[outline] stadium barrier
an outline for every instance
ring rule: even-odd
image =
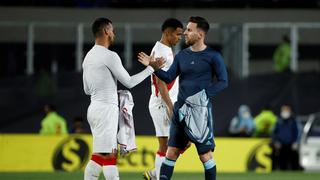
[[[74,171],[82,171],[90,157],[92,146],[92,137],[88,135],[52,136],[45,136],[26,134],[0,134],[0,172],[31,172]],[[216,149],[214,153],[214,157],[217,163],[217,168],[219,172],[244,172],[248,171],[263,172],[271,172],[271,149],[268,145],[270,139],[242,138],[216,138]],[[129,154],[125,157],[118,160],[120,172],[135,172],[153,168],[154,162],[155,152],[157,148],[157,138],[150,136],[138,136],[136,139],[138,150]],[[203,172],[203,166],[198,158],[195,146],[193,144],[179,159],[176,164],[175,172]]]

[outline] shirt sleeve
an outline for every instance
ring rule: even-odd
[[[144,70],[132,76],[129,75],[129,74],[123,66],[120,58],[115,52],[114,54],[111,61],[107,64],[107,66],[112,73],[113,76],[122,84],[128,88],[131,88],[135,86],[141,82],[147,77],[151,75],[154,71],[152,67],[151,66],[147,66]]]
[[[206,92],[209,97],[213,97],[214,96],[219,92],[224,89],[228,86],[228,78],[226,68],[222,57],[219,53],[215,53],[213,57],[213,67],[216,77],[216,81],[211,82],[206,88]]]
[[[176,78],[180,73],[180,71],[178,63],[178,59],[177,57],[179,56],[176,56],[173,61],[173,62],[168,71],[165,71],[161,69],[157,71],[154,73],[157,77],[163,81],[168,84],[172,82],[172,81],[176,79]]]

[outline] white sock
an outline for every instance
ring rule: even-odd
[[[106,166],[103,166],[103,173],[106,180],[119,180],[119,174],[118,169],[116,165],[110,165]]]
[[[90,160],[87,165],[85,169],[84,176],[84,180],[98,180],[100,174],[102,170],[102,166],[101,166],[95,162],[91,160]]]
[[[161,156],[158,154],[156,154],[155,162],[156,176],[158,180],[159,180],[161,166],[163,161],[164,161],[165,157],[166,156]]]

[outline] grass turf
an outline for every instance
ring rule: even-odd
[[[275,172],[271,173],[219,173],[216,180],[315,180],[320,179],[320,172],[315,173],[295,172]],[[53,173],[0,173],[0,179],[3,180],[62,180],[78,180],[83,179],[83,172],[74,172],[70,173],[64,172],[55,172]],[[175,173],[172,179],[175,180],[199,180],[204,179],[204,175],[199,173]],[[142,180],[142,173],[120,173],[120,180]],[[99,180],[103,180],[104,179],[101,175]]]

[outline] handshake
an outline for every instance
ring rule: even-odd
[[[139,62],[146,66],[150,65],[156,72],[158,70],[165,66],[165,61],[163,57],[155,58],[154,57],[154,51],[151,56],[149,56],[143,52],[141,52],[138,54],[138,58]]]

